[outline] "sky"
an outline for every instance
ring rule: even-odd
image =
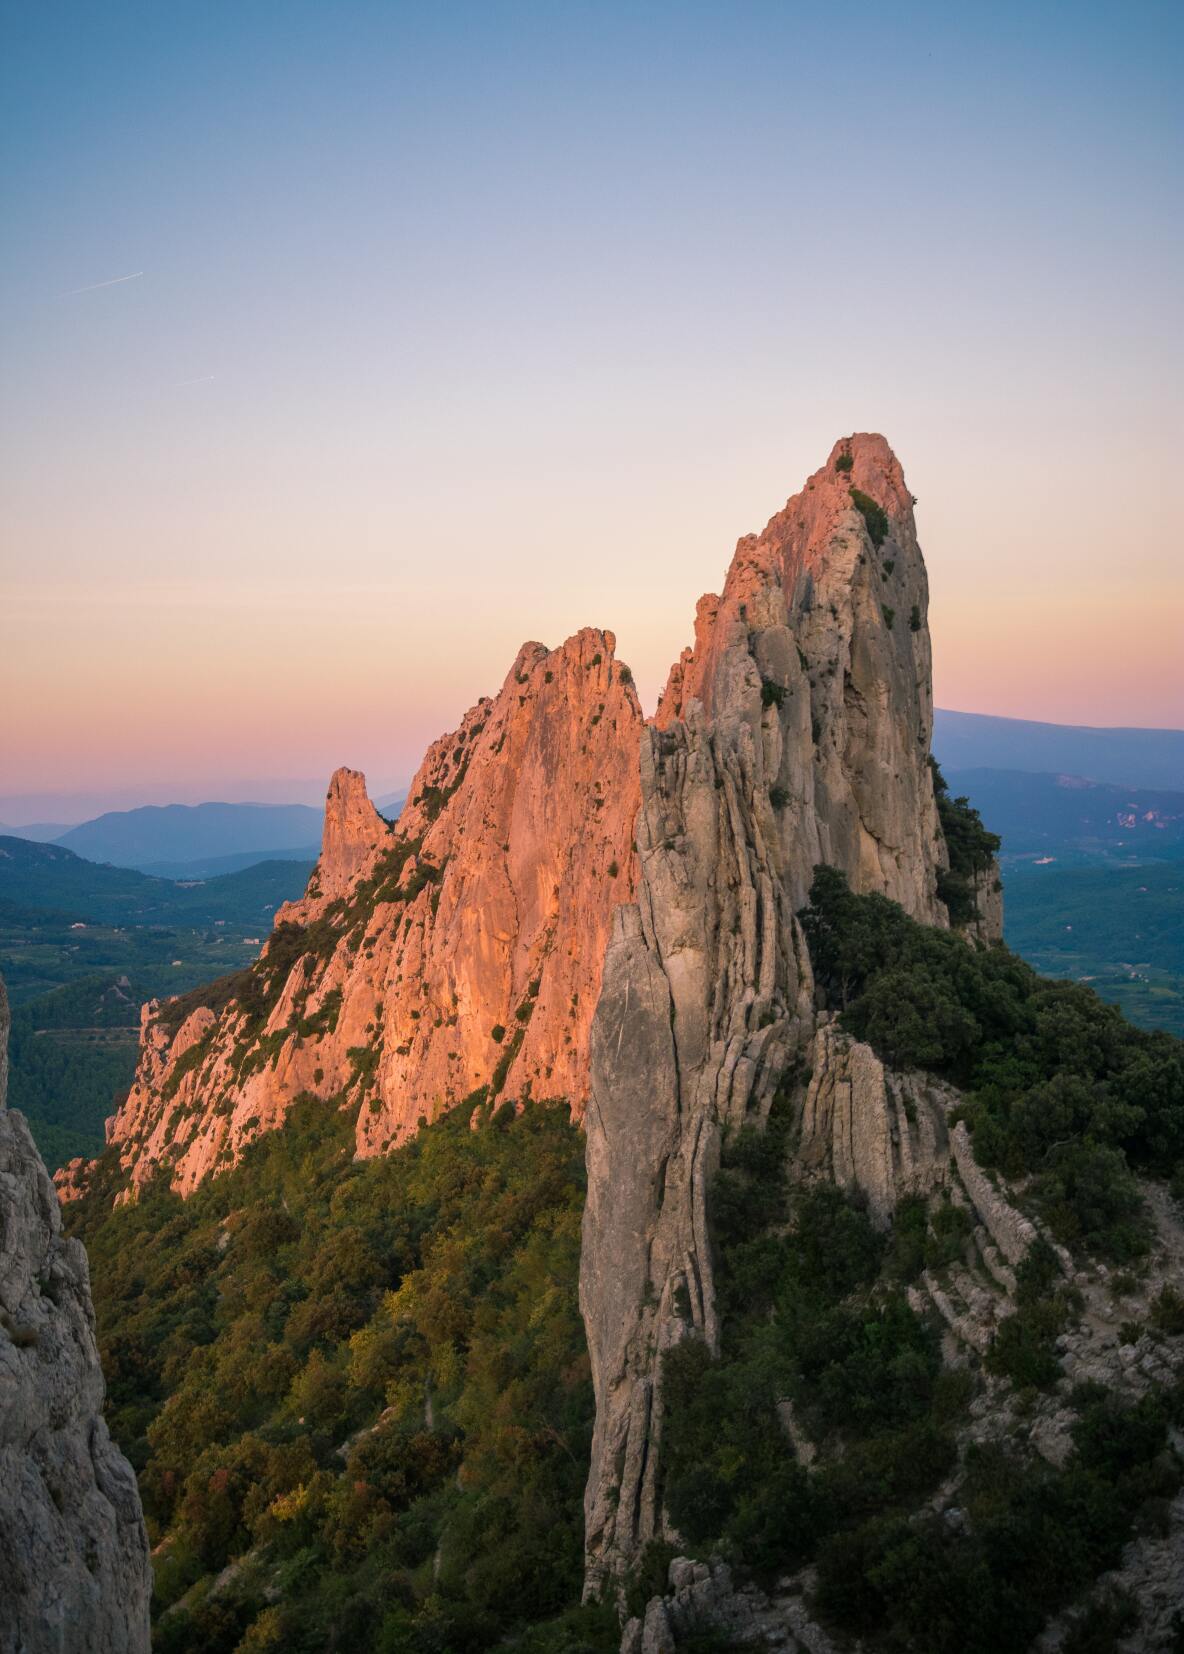
[[[523,640],[556,644],[586,623],[611,628],[649,706],[690,631],[696,597],[720,585],[738,535],[759,529],[847,432],[882,430],[906,466],[930,576],[937,704],[963,710],[1094,725],[1184,725],[1184,559],[1181,555],[1181,79],[1184,11],[1178,4],[588,4],[221,0],[187,5],[0,4],[0,817],[65,819],[121,803],[316,797],[338,763],[364,768],[377,796],[409,777],[427,743],[501,682]]]

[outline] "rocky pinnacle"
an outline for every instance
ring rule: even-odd
[[[580,1282],[596,1395],[596,1426],[586,1498],[587,1589],[599,1595],[634,1562],[648,1540],[665,1535],[661,1506],[662,1350],[689,1335],[719,1347],[706,1198],[725,1126],[761,1121],[815,1035],[812,971],[795,911],[804,903],[816,863],[842,867],[855,890],[884,892],[925,923],[947,924],[936,881],[945,859],[929,764],[932,712],[926,576],[902,469],[882,436],[857,435],[836,444],[827,462],[759,535],[740,540],[721,594],[699,601],[694,644],[673,669],[656,718],[641,737],[637,900],[616,910],[591,1037],[591,1103],[586,1116],[588,1181]]]

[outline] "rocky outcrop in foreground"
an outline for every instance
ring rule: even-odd
[[[59,1202],[22,1115],[7,1110],[0,1086],[0,1647],[26,1654],[133,1654],[149,1649],[150,1560],[139,1495],[131,1467],[110,1440],[102,1414],[104,1387],[97,1349],[85,1250],[79,1241],[62,1239]],[[0,1068],[6,1068],[7,1002],[0,982]]]

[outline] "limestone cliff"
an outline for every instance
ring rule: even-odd
[[[616,912],[591,1039],[591,1103],[586,1118],[589,1183],[581,1267],[581,1292],[598,1403],[586,1509],[589,1590],[599,1592],[661,1531],[661,1352],[693,1330],[714,1349],[718,1336],[705,1196],[724,1126],[762,1120],[815,1034],[813,982],[797,913],[819,861],[842,867],[855,890],[884,892],[925,923],[949,923],[936,888],[946,860],[929,763],[932,716],[926,577],[902,469],[881,436],[855,436],[836,445],[828,461],[759,535],[740,540],[721,597],[700,600],[695,642],[672,672],[655,724],[642,736],[637,900]],[[871,1181],[885,1201],[894,1171],[890,1142],[859,1143],[857,1127],[841,1153],[875,1168]]]
[[[108,1130],[136,1184],[167,1163],[176,1186],[186,1192],[211,1170],[231,1163],[257,1133],[277,1126],[298,1094],[363,1103],[356,1132],[359,1153],[380,1153],[439,1111],[483,1087],[516,1098],[565,1098],[579,1115],[587,1099],[588,1039],[613,908],[632,894],[640,709],[629,672],[615,661],[613,634],[587,628],[551,652],[536,642],[523,646],[496,699],[484,698],[426,754],[395,829],[374,810],[360,773],[339,769],[329,786],[322,852],[303,899],[281,909],[262,958],[251,970],[183,998],[145,1007],[136,1082]],[[58,1178],[64,1199],[80,1186],[76,1167]]]
[[[59,1204],[23,1117],[5,1108],[8,1020],[7,1000],[0,982],[0,1647],[28,1654],[136,1654],[149,1648],[150,1561],[138,1490],[131,1467],[110,1440],[102,1415],[104,1388],[96,1344],[86,1256],[80,1241],[62,1239]]]
[[[706,596],[698,604],[695,642],[672,671],[655,720],[661,729],[676,729],[696,702],[703,728],[734,741],[738,720],[746,723],[761,749],[761,782],[779,798],[776,833],[795,905],[804,900],[812,867],[822,861],[845,868],[859,890],[883,890],[916,918],[942,923],[935,881],[946,860],[927,763],[932,730],[931,649],[927,622],[928,584],[902,468],[882,436],[856,436],[836,444],[827,463],[759,534],[740,539],[720,597]]]
[[[322,853],[302,900],[284,906],[258,965],[206,988],[144,1009],[136,1083],[108,1129],[133,1186],[164,1164],[182,1192],[233,1161],[258,1133],[276,1127],[299,1094],[361,1104],[358,1152],[381,1153],[442,1109],[482,1089],[520,1099],[565,1097],[581,1117],[591,1090],[590,1030],[616,907],[634,897],[641,844],[650,888],[630,926],[651,925],[680,1015],[679,1067],[700,1063],[696,1041],[724,1037],[713,985],[723,969],[760,996],[736,1083],[739,1098],[764,1047],[781,1062],[798,1039],[794,1016],[809,1016],[810,986],[791,918],[820,859],[846,866],[858,888],[884,890],[917,916],[947,922],[936,888],[946,858],[927,763],[931,722],[925,576],[901,468],[881,437],[850,438],[761,535],[741,540],[721,597],[700,601],[694,646],[675,668],[653,724],[645,727],[628,671],[615,663],[612,634],[585,629],[556,650],[524,645],[496,699],[483,699],[427,753],[395,829],[374,810],[357,771],[338,770],[328,792]],[[85,1188],[85,1169],[75,1163],[56,1179],[63,1200]]]

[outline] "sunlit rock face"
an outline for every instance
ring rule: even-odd
[[[358,1108],[359,1153],[383,1153],[443,1110],[470,1097],[566,1100],[580,1119],[597,1087],[592,1021],[606,962],[642,945],[659,964],[677,1021],[678,1085],[707,1063],[733,1014],[753,1025],[712,1082],[748,1096],[751,1064],[797,1048],[796,1016],[810,1017],[809,973],[792,918],[819,860],[846,867],[857,889],[885,891],[916,917],[946,923],[935,885],[945,858],[927,762],[931,727],[926,581],[902,470],[881,437],[857,436],[837,445],[828,463],[763,531],[740,541],[721,595],[699,601],[695,643],[674,669],[655,718],[647,726],[611,633],[586,628],[557,649],[525,644],[496,697],[481,699],[426,755],[395,827],[374,810],[359,772],[339,769],[329,788],[321,856],[303,898],[282,908],[260,963],[238,977],[144,1011],[136,1083],[107,1128],[128,1177],[125,1199],[162,1165],[182,1193],[236,1160],[257,1134],[277,1127],[300,1094]],[[86,1169],[75,1163],[57,1176],[63,1200],[85,1188]]]
[[[358,772],[339,769],[328,790],[322,852],[303,899],[282,908],[262,960],[239,985],[144,1010],[136,1083],[107,1129],[136,1187],[164,1163],[182,1192],[233,1161],[258,1133],[279,1126],[294,1099],[305,1092],[345,1103],[362,1099],[356,1139],[360,1154],[384,1152],[429,1118],[481,1089],[513,1099],[564,1099],[581,1116],[588,1096],[588,1040],[613,909],[633,894],[641,711],[629,672],[616,661],[613,634],[587,628],[553,651],[533,642],[522,647],[497,697],[479,700],[456,729],[429,748],[395,828],[375,811]],[[58,1175],[65,1199],[85,1183],[76,1165]]]
[[[150,1560],[140,1501],[133,1470],[109,1438],[102,1414],[104,1387],[96,1343],[86,1255],[79,1241],[62,1239],[59,1203],[23,1116],[5,1107],[9,1015],[4,988],[0,981],[0,1531],[0,1648],[31,1654],[139,1654],[149,1648]]]
[[[716,1348],[718,1335],[705,1195],[725,1125],[761,1121],[815,1037],[814,983],[796,916],[820,861],[841,867],[857,892],[883,892],[924,923],[947,925],[936,882],[946,860],[929,763],[932,711],[926,576],[902,468],[881,436],[857,435],[836,444],[827,462],[759,535],[740,540],[720,596],[700,599],[693,646],[673,668],[657,717],[642,739],[637,900],[616,913],[591,1044],[593,1104],[586,1115],[588,1182],[580,1288],[598,1403],[586,1509],[589,1590],[597,1594],[632,1564],[647,1541],[661,1534],[661,1353],[692,1330]],[[890,1153],[891,1124],[882,1073],[853,1076],[884,1102],[876,1122],[851,1123],[852,1058],[842,1041],[820,1040],[815,1060],[843,1064],[843,1074],[815,1074],[816,1141],[887,1203],[899,1172]]]

